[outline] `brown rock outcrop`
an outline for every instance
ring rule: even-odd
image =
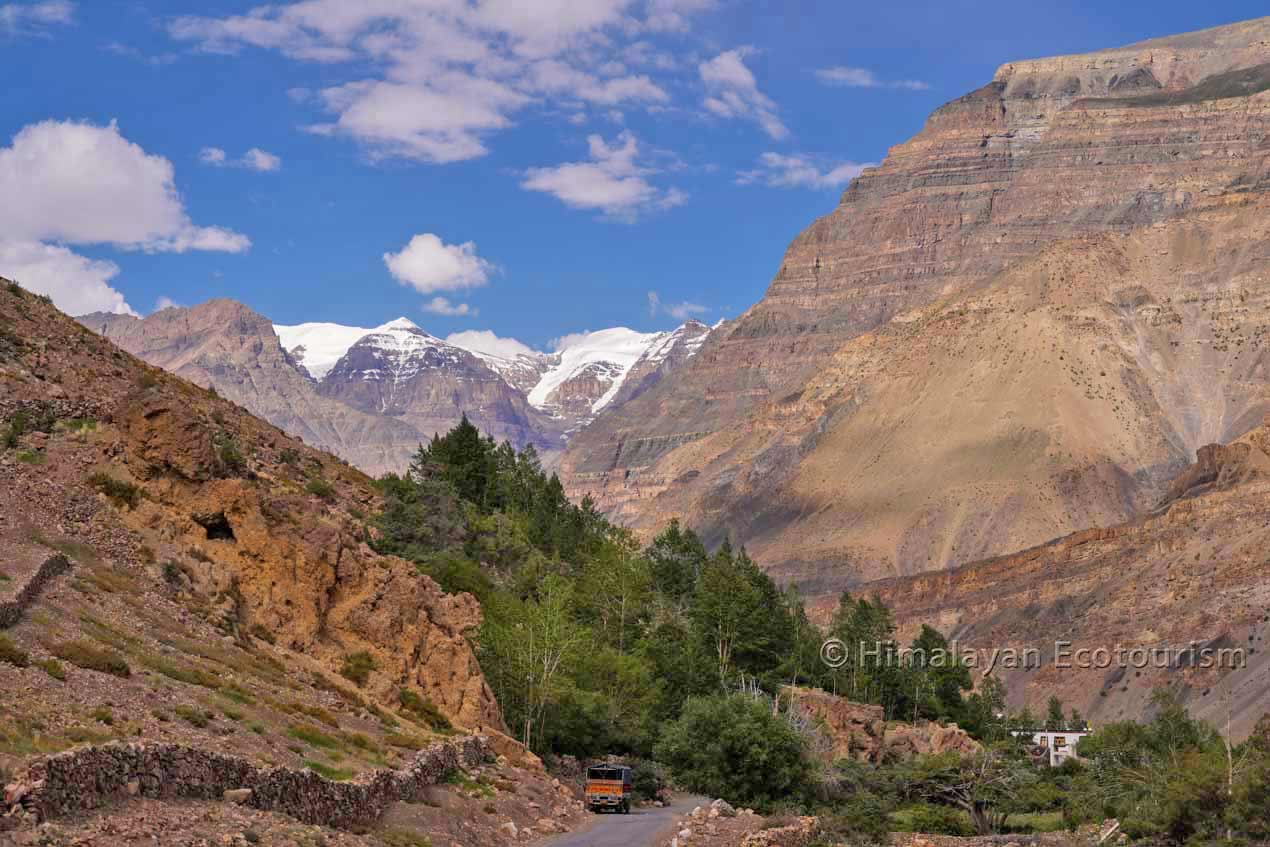
[[[845,759],[877,763],[903,760],[922,755],[955,752],[963,756],[971,756],[983,749],[980,744],[954,724],[943,725],[929,721],[915,724],[885,720],[883,707],[857,703],[819,690],[787,687],[781,691],[793,708],[801,709],[818,723],[832,743],[826,757],[831,761]]]

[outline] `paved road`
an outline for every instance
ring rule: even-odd
[[[672,825],[675,818],[687,814],[693,807],[704,803],[703,797],[677,796],[670,807],[659,808],[651,807],[634,809],[627,815],[610,813],[591,815],[591,820],[578,830],[541,842],[542,847],[651,847],[664,843],[673,835]]]

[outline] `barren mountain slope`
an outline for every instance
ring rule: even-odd
[[[217,392],[310,444],[336,454],[370,473],[402,469],[422,436],[405,422],[364,412],[319,395],[314,385],[298,370],[282,348],[269,321],[240,303],[221,299],[188,308],[164,309],[141,320],[127,316],[95,314],[79,318],[84,324],[134,355],[202,386],[215,386]]]
[[[730,533],[762,561],[816,594],[877,576],[951,566],[1031,545],[1086,526],[1122,521],[1161,493],[1161,485],[1205,443],[1240,435],[1265,409],[1260,352],[1267,294],[1264,259],[1270,83],[1270,18],[1211,33],[1105,53],[1005,65],[986,87],[937,110],[921,133],[851,185],[838,208],[794,240],[765,299],[707,342],[701,353],[665,381],[580,433],[561,461],[571,494],[590,494],[617,519],[647,530],[679,515],[714,539]]]
[[[1270,422],[1230,444],[1203,447],[1198,461],[1175,479],[1159,508],[1143,518],[1111,528],[1088,530],[1030,550],[958,568],[877,582],[859,588],[860,594],[877,594],[895,610],[902,638],[912,638],[923,623],[933,623],[957,641],[960,649],[985,659],[995,650],[1037,648],[1041,664],[1032,670],[998,665],[993,674],[1007,682],[1018,707],[1025,700],[1038,714],[1052,693],[1096,723],[1145,714],[1152,690],[1166,686],[1180,693],[1193,713],[1224,729],[1229,716],[1233,733],[1242,738],[1270,706]],[[1155,659],[1127,652],[1135,648],[1185,649],[1194,642],[1201,648],[1242,650],[1246,665],[1226,675],[1225,669],[1203,668],[1174,652],[1162,667]],[[1112,662],[1098,666],[1062,668],[1055,642],[1070,641],[1069,655],[1081,649],[1107,648]],[[832,612],[826,603],[815,612],[823,620]],[[1114,653],[1118,646],[1126,650],[1123,659]]]
[[[16,285],[0,279],[0,692],[0,782],[15,781],[0,805],[0,843],[333,844],[376,846],[427,841],[439,847],[501,847],[518,840],[498,827],[511,820],[522,831],[550,832],[576,823],[582,812],[502,730],[502,718],[466,635],[481,622],[481,610],[470,594],[447,595],[412,565],[369,548],[379,498],[365,474],[253,417],[222,397],[140,361]],[[453,785],[430,785],[428,806],[398,802],[353,833],[299,822],[359,812],[357,788],[329,799],[352,779],[376,771],[372,784],[387,804],[395,776],[464,730],[481,731],[508,760],[477,763]],[[50,783],[26,769],[48,754],[73,748],[86,759],[62,758],[63,796],[71,806],[104,808],[41,824],[27,803]],[[251,795],[241,806],[204,787],[228,780]],[[121,776],[118,768],[131,756],[148,756],[154,770]],[[113,740],[144,745],[82,750]],[[263,783],[286,788],[260,798]]]

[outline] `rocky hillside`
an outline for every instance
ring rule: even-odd
[[[567,438],[606,408],[615,407],[652,385],[693,355],[710,329],[693,320],[671,333],[640,333],[620,328],[585,334],[566,350],[555,353],[496,354],[439,340],[403,317],[372,329],[325,323],[279,326],[234,300],[213,300],[191,308],[167,308],[145,318],[101,313],[82,316],[81,322],[142,359],[216,391],[308,443],[334,453],[371,474],[403,470],[418,445],[447,430],[465,414],[484,431],[519,448],[532,444],[549,464],[553,464]]]
[[[0,283],[0,691],[0,774],[16,774],[37,756],[82,744],[121,738],[224,753],[245,769],[278,766],[309,770],[338,781],[375,768],[402,768],[419,748],[459,730],[480,730],[502,752],[518,757],[519,747],[502,735],[503,720],[465,635],[481,622],[481,610],[471,595],[447,595],[406,561],[375,554],[367,544],[379,498],[365,474],[265,423],[215,393],[145,364],[11,282]],[[501,818],[487,816],[463,843],[506,843],[496,830]],[[211,816],[171,823],[177,828],[215,830]],[[532,823],[523,800],[512,800],[520,820]],[[482,803],[499,792],[481,787]],[[164,812],[151,808],[150,829]],[[235,812],[225,826],[246,824]]]
[[[1123,523],[1153,506],[1202,445],[1239,437],[1270,411],[1265,343],[1270,307],[1265,248],[1270,222],[1270,18],[1088,55],[1006,64],[987,85],[936,110],[920,133],[850,185],[837,208],[794,239],[763,301],[710,337],[698,355],[665,380],[578,434],[562,459],[562,476],[572,495],[590,494],[613,517],[646,531],[678,515],[716,541],[729,534],[769,567],[815,598],[875,578],[951,567],[1029,547],[1077,530]]]
[[[1025,700],[1036,710],[1053,693],[1096,723],[1142,715],[1153,690],[1166,685],[1181,695],[1192,713],[1224,729],[1229,715],[1234,735],[1245,736],[1270,705],[1270,656],[1265,649],[1270,633],[1270,530],[1270,424],[1262,424],[1230,444],[1202,447],[1197,461],[1177,476],[1156,508],[1136,520],[1112,527],[1082,531],[1039,547],[955,569],[877,582],[860,588],[894,606],[902,635],[912,636],[922,623],[934,622],[968,652],[1038,647],[1040,664],[1033,668],[999,666],[995,673],[1006,680],[1018,706]],[[1240,650],[1246,665],[1228,674],[1182,656],[1163,665],[1129,654],[1123,662],[1113,651],[1111,666],[1063,668],[1054,647],[1057,640],[1071,642],[1070,650],[1168,647],[1176,651],[1190,647]]]

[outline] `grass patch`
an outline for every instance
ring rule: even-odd
[[[151,656],[143,659],[142,663],[148,668],[168,678],[191,685],[199,686],[215,690],[220,688],[220,678],[199,669],[182,667],[161,658]]]
[[[142,490],[139,486],[115,478],[103,472],[98,472],[90,476],[87,481],[89,485],[104,495],[118,507],[135,508],[142,496]]]
[[[291,737],[316,747],[327,749],[340,749],[341,743],[339,739],[313,727],[302,725],[292,725],[288,730],[287,734]]]
[[[425,746],[425,742],[418,737],[395,732],[385,734],[383,739],[386,744],[393,747],[410,750],[417,750],[421,749]]]
[[[192,705],[179,705],[174,710],[175,714],[197,728],[206,728],[214,718],[214,714],[208,711]]]
[[[73,743],[77,743],[100,744],[110,740],[114,737],[112,733],[93,729],[89,727],[82,727],[77,726],[69,727],[64,733],[67,740]]]
[[[267,727],[261,723],[252,723],[249,727],[251,731],[255,734],[262,736],[267,734]]]
[[[373,657],[367,651],[360,651],[346,656],[340,674],[361,687],[368,681],[369,675],[377,668]]]
[[[324,764],[318,761],[309,759],[304,762],[305,766],[321,776],[333,781],[345,781],[352,778],[355,774],[353,770],[339,768]]]
[[[442,714],[432,701],[409,689],[403,688],[399,692],[399,700],[402,710],[412,717],[438,732],[451,732],[453,728],[449,720]]]
[[[4,583],[12,581],[12,578],[6,574],[0,571],[0,583]]]
[[[70,641],[55,645],[51,651],[56,657],[80,668],[108,674],[125,679],[132,674],[128,663],[116,654],[97,648],[82,641]]]
[[[49,676],[60,681],[66,681],[66,673],[64,668],[60,662],[55,659],[49,659],[37,663],[39,667],[45,671]]]
[[[98,706],[91,713],[91,717],[98,722],[107,725],[114,725],[114,716],[111,708],[107,706]]]
[[[43,452],[31,450],[21,450],[16,455],[17,460],[26,464],[35,465],[43,465],[47,463],[47,457]]]
[[[380,841],[387,847],[432,847],[432,843],[428,837],[409,830],[398,828],[390,828],[377,834]]]
[[[219,693],[225,698],[241,705],[253,705],[256,701],[247,691],[236,685],[232,684],[220,688]]]
[[[25,668],[30,664],[28,653],[19,647],[6,636],[0,633],[0,662],[4,662],[20,668]]]

